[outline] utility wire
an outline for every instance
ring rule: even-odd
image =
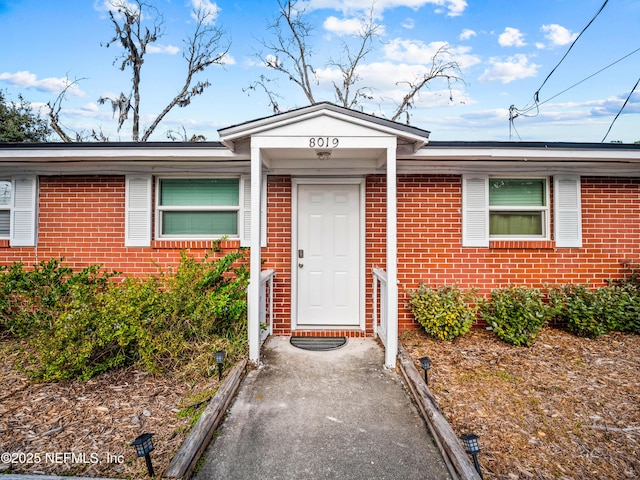
[[[577,42],[582,35],[590,26],[595,20],[605,7],[609,0],[605,0],[605,1],[594,16],[589,22],[583,29],[572,43],[569,48],[561,59],[558,63],[547,76],[533,96],[536,103],[538,103],[539,95],[539,91],[541,90],[548,80],[564,60]]]
[[[603,10],[607,4],[609,0],[605,0],[604,2],[596,13],[574,40],[559,62],[558,63],[547,76],[535,93],[533,99],[534,105],[530,106],[526,106],[522,109],[523,113],[530,112],[533,108],[538,109],[540,104],[539,99],[539,93],[540,91],[552,75],[565,59],[583,33],[587,30]],[[512,126],[515,118],[520,115],[520,111],[512,104],[509,109],[509,121]]]
[[[620,110],[617,114],[613,120],[601,142],[602,144],[605,140],[609,134],[614,124],[620,115],[627,104],[631,96],[640,83],[640,77],[638,80],[627,97]]]
[[[616,60],[590,75],[563,90],[549,98],[530,107],[527,107],[521,110],[514,107],[513,110],[517,112],[515,116],[526,116],[527,113],[563,94],[575,87],[588,80],[625,59],[630,56],[640,51],[640,47]]]

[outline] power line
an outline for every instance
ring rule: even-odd
[[[526,106],[521,110],[518,109],[512,104],[509,109],[509,120],[511,126],[515,118],[520,115],[527,113],[533,109],[538,109],[540,104],[539,99],[539,92],[556,70],[562,63],[568,55],[579,39],[583,34],[591,25],[603,10],[607,4],[609,0],[605,0],[594,16],[592,18],[573,41],[568,49],[560,60],[547,76],[535,93],[533,98],[534,104],[531,106]]]
[[[634,92],[640,82],[640,77],[638,80],[627,97],[621,108],[613,120],[601,142],[602,143],[603,143],[610,132],[614,124],[620,115],[627,104],[631,96]]]
[[[534,94],[534,99],[537,104],[538,102],[539,92],[548,80],[564,60],[582,35],[586,31],[599,15],[605,7],[609,0],[605,0],[605,1],[593,17],[574,40],[564,55],[558,63],[547,76],[538,89]]]
[[[521,110],[514,107],[513,106],[513,110],[517,112],[515,116],[527,116],[526,114],[530,111],[537,108],[542,105],[548,102],[565,93],[571,89],[590,79],[595,76],[625,59],[630,56],[640,51],[640,47],[618,59],[579,81],[556,94],[549,98],[530,107]]]

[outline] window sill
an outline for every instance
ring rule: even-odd
[[[551,240],[490,240],[490,249],[520,249],[551,250],[555,249],[555,242]]]
[[[216,240],[153,240],[151,243],[151,247],[155,249],[204,249],[209,250],[216,244],[217,247],[221,249],[235,249],[240,247],[240,239],[233,239],[231,240],[226,240],[216,243]]]

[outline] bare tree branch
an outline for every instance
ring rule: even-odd
[[[358,104],[360,99],[372,100],[371,87],[364,87],[358,88],[351,97],[352,88],[362,79],[357,72],[358,68],[372,50],[373,46],[373,40],[377,38],[379,33],[380,25],[375,23],[374,16],[373,5],[372,5],[367,20],[362,29],[357,36],[360,41],[356,52],[352,53],[350,48],[347,42],[343,42],[342,49],[346,57],[345,61],[336,62],[331,59],[328,64],[339,69],[343,78],[342,85],[338,85],[333,81],[334,92],[339,104],[347,108],[354,109]]]
[[[265,55],[258,55],[262,62],[269,68],[283,74],[300,87],[311,105],[316,103],[314,96],[313,89],[318,83],[315,69],[310,63],[312,52],[308,42],[313,30],[312,26],[304,19],[305,9],[299,9],[297,0],[283,2],[278,0],[279,13],[273,24],[268,27],[275,33],[275,39],[271,42],[262,42],[263,47],[269,52]],[[260,86],[266,87],[264,80]]]
[[[193,142],[197,142],[206,141],[206,136],[198,134],[200,135],[193,134],[190,138],[188,135],[184,126],[181,126],[182,131],[168,130],[166,133],[166,137],[172,141]]]
[[[157,41],[164,34],[163,27],[164,19],[155,6],[142,0],[134,0],[134,4],[129,3],[125,0],[109,0],[116,12],[110,10],[109,15],[116,34],[104,46],[109,47],[115,43],[123,47],[123,53],[115,59],[114,64],[120,62],[119,69],[124,72],[128,67],[132,70],[131,93],[127,96],[122,92],[118,98],[101,97],[98,101],[101,105],[110,101],[114,112],[118,111],[118,132],[128,117],[130,111],[133,115],[132,140],[139,141],[140,119],[140,91],[141,71],[148,45]],[[149,17],[154,20],[151,28],[143,25],[143,14],[145,19]]]
[[[306,12],[299,0],[279,1],[279,13],[270,28],[274,37],[269,41],[261,40],[264,51],[257,55],[266,67],[283,75],[299,87],[311,104],[317,103],[319,82],[318,69],[312,64],[313,56],[311,42],[313,27],[305,18]],[[345,108],[353,109],[365,103],[371,108],[381,98],[374,97],[374,90],[361,76],[362,67],[368,57],[374,50],[375,42],[379,37],[383,26],[375,22],[375,0],[372,1],[367,16],[363,19],[361,31],[355,36],[356,40],[352,42],[343,41],[340,50],[342,58],[336,60],[332,58],[324,64],[340,72],[341,81],[332,81],[334,101]],[[448,45],[444,45],[432,57],[428,72],[410,81],[397,82],[396,85],[406,85],[408,90],[390,118],[396,122],[404,113],[409,124],[409,110],[414,107],[421,91],[439,79],[446,80],[451,99],[453,94],[453,83],[464,82],[458,61],[453,60]],[[260,79],[249,86],[249,90],[264,90],[274,111],[278,112],[279,108],[275,98],[279,97],[269,83],[273,81],[261,75]]]
[[[259,80],[252,83],[245,89],[242,90],[245,92],[248,90],[256,90],[260,89],[264,91],[267,96],[269,100],[269,105],[272,109],[274,114],[280,113],[281,111],[278,104],[277,98],[283,98],[276,93],[269,87],[268,88],[268,83],[272,82],[275,80],[266,78],[264,75],[261,75]]]
[[[60,113],[62,105],[66,97],[68,90],[79,84],[79,79],[70,82],[67,77],[66,86],[60,93],[53,102],[47,102],[49,122],[52,129],[63,142],[69,143],[74,141],[69,134],[68,135],[60,122]],[[81,134],[74,132],[77,142],[81,138]]]
[[[409,124],[409,115],[408,111],[415,106],[415,100],[422,89],[436,79],[442,79],[446,80],[451,101],[453,99],[452,84],[459,82],[465,83],[461,76],[461,70],[457,61],[451,60],[446,60],[451,58],[449,46],[445,44],[438,49],[432,58],[429,72],[421,76],[415,81],[398,82],[398,84],[405,83],[409,86],[409,91],[403,98],[402,102],[398,105],[394,114],[392,115],[391,120],[395,121],[404,114],[406,118],[406,123]]]
[[[186,61],[187,67],[184,82],[179,91],[146,129],[142,133],[140,128],[141,104],[141,73],[148,47],[164,35],[164,22],[163,17],[154,5],[144,0],[110,0],[115,11],[109,13],[115,32],[114,36],[104,46],[119,45],[124,51],[114,62],[122,72],[130,68],[132,74],[131,83],[131,92],[127,95],[123,92],[116,98],[102,97],[97,101],[101,104],[110,103],[114,113],[118,118],[118,132],[131,115],[132,123],[132,141],[147,141],[159,124],[174,107],[187,107],[194,97],[202,94],[211,84],[206,80],[194,82],[195,76],[214,64],[222,65],[229,50],[229,44],[224,42],[224,32],[221,28],[213,26],[216,13],[204,8],[195,10],[196,25],[193,34],[184,41],[183,57]]]
[[[181,108],[188,106],[193,98],[203,93],[205,89],[211,85],[209,81],[199,81],[191,87],[194,75],[203,71],[208,67],[214,64],[223,65],[231,44],[222,45],[224,32],[221,28],[211,26],[210,19],[212,13],[201,8],[194,12],[197,20],[195,30],[192,36],[185,40],[185,51],[182,55],[187,62],[187,71],[184,83],[180,91],[156,118],[145,132],[141,140],[146,141],[169,111],[176,105]]]

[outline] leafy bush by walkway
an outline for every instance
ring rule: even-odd
[[[149,372],[163,372],[177,369],[205,374],[215,364],[213,353],[220,349],[227,350],[229,362],[244,355],[246,347],[246,291],[248,272],[242,250],[238,250],[213,259],[209,254],[200,262],[183,254],[175,274],[165,272],[145,278],[126,278],[123,282],[107,281],[116,274],[100,274],[100,266],[91,266],[76,275],[56,260],[29,271],[18,265],[12,267],[2,279],[0,307],[3,328],[28,340],[31,355],[26,364],[27,371],[35,379],[45,381],[72,379],[88,379],[102,372],[139,362]],[[13,294],[11,285],[21,285]],[[13,315],[20,306],[24,307],[20,314]],[[47,281],[33,281],[41,277]]]
[[[464,291],[455,286],[443,286],[432,288],[424,284],[420,284],[417,290],[409,292],[410,299],[409,304],[414,316],[427,333],[441,340],[451,340],[468,332],[476,318],[476,314],[479,307],[480,298],[475,296],[473,290]]]
[[[519,286],[512,286],[503,288],[495,289],[491,292],[491,299],[483,305],[480,311],[481,318],[486,321],[501,340],[516,346],[530,346],[549,319],[552,314],[551,310],[544,301],[544,294],[538,289]]]

